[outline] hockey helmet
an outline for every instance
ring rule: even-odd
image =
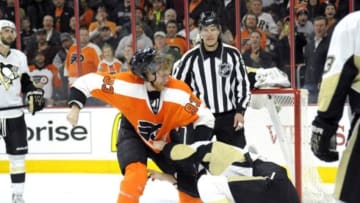
[[[200,29],[203,27],[211,25],[216,25],[214,26],[220,27],[220,23],[217,17],[215,12],[213,11],[205,11],[201,13],[199,21],[199,25]]]
[[[7,27],[11,28],[15,30],[15,24],[12,22],[8,20],[2,19],[0,21],[0,30],[6,27]]]
[[[154,61],[154,59],[156,55],[156,50],[152,48],[147,48],[143,49],[140,49],[136,51],[130,62],[130,69],[133,73],[141,78],[146,81],[148,81],[146,74],[149,73],[155,74],[157,70],[157,66],[158,67]]]

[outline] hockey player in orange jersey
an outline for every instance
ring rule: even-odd
[[[157,140],[163,140],[167,142],[179,141],[177,134],[171,134],[171,130],[183,126],[193,125],[194,129],[193,135],[195,140],[205,140],[210,138],[214,124],[214,118],[210,110],[194,95],[185,83],[170,76],[172,65],[172,57],[157,55],[155,49],[144,49],[136,52],[131,61],[131,71],[112,75],[104,73],[90,73],[77,79],[70,90],[69,105],[71,109],[66,117],[72,125],[77,125],[80,109],[84,107],[87,97],[92,96],[112,105],[120,110],[123,116],[118,137],[118,161],[124,176],[120,186],[120,192],[118,198],[118,203],[138,203],[143,192],[147,179],[147,171],[146,166],[147,158],[152,158],[155,162],[164,172],[175,175],[176,173],[180,202],[186,203],[201,203],[196,186],[196,180],[197,170],[191,166],[176,166],[153,146],[153,142]]]

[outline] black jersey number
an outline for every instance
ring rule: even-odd
[[[324,73],[327,73],[332,67],[335,60],[335,56],[328,56],[325,63],[324,69]]]

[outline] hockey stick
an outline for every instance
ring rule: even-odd
[[[15,109],[27,107],[30,105],[28,104],[23,104],[25,105],[20,105],[14,106],[4,107],[0,108],[0,111],[7,110]]]

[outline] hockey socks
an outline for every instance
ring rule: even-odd
[[[138,203],[140,197],[143,193],[145,185],[147,181],[147,169],[145,164],[139,162],[135,162],[130,164],[126,167],[124,177],[120,185],[120,192],[118,198],[118,203]]]

